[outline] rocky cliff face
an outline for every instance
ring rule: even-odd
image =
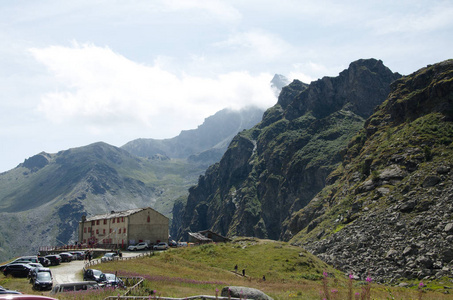
[[[327,186],[304,208],[293,215],[285,224],[284,238],[304,247],[324,260],[345,271],[364,277],[369,273],[379,281],[396,281],[402,278],[428,279],[446,276],[453,277],[453,122],[453,59],[420,70],[393,83],[387,99],[366,122],[364,128],[350,141],[342,163],[327,179]]]
[[[219,163],[210,167],[204,176],[200,177],[198,185],[190,189],[185,209],[178,208],[174,214],[174,219],[180,219],[179,228],[172,227],[172,234],[182,237],[189,231],[211,229],[228,236],[241,235],[277,239],[282,237],[283,229],[282,224],[295,212],[306,206],[311,199],[325,186],[326,177],[341,162],[342,152],[349,141],[363,125],[365,118],[370,116],[374,107],[382,103],[389,91],[389,84],[400,76],[386,68],[381,61],[371,59],[355,61],[337,77],[326,77],[308,85],[296,80],[283,89],[275,106],[266,111],[261,122],[251,129],[240,133],[233,140]]]

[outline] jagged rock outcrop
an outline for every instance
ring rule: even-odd
[[[185,209],[177,209],[178,214],[174,214],[174,219],[180,219],[180,228],[172,227],[172,234],[183,238],[187,232],[210,229],[229,236],[238,235],[277,239],[282,238],[282,225],[292,213],[304,207],[325,185],[326,178],[330,172],[336,168],[349,141],[363,125],[365,119],[371,115],[374,107],[382,103],[388,94],[390,83],[401,76],[387,69],[380,60],[370,59],[355,61],[337,77],[325,77],[308,85],[296,80],[282,89],[276,105],[266,111],[261,122],[251,129],[240,133],[233,140],[219,163],[210,167],[204,176],[200,177],[198,185],[190,189]]]
[[[378,281],[396,281],[402,278],[422,279],[447,277],[453,277],[453,121],[453,60],[448,60],[422,69],[393,83],[388,98],[366,122],[364,127],[349,144],[342,163],[328,178],[326,187],[304,208],[296,213],[285,224],[285,237],[295,244],[301,245],[325,261],[342,270],[364,277],[370,274]]]

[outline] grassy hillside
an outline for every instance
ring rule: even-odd
[[[95,267],[106,272],[117,272],[121,276],[143,276],[146,280],[141,295],[148,295],[152,291],[157,291],[157,296],[166,297],[184,297],[196,295],[215,295],[216,289],[220,290],[226,286],[244,286],[258,288],[275,299],[319,299],[319,292],[323,289],[322,280],[324,271],[329,274],[327,290],[339,290],[334,293],[337,299],[347,299],[348,287],[348,281],[343,274],[335,270],[304,250],[286,243],[250,238],[239,238],[230,243],[222,244],[212,244],[187,248],[172,249],[166,252],[158,253],[154,256],[119,262],[104,263]],[[372,285],[371,290],[372,299],[415,299],[419,296],[416,288],[400,288]],[[30,289],[26,279],[13,279],[0,276],[0,285],[30,293],[37,293]],[[58,299],[102,299],[107,296],[108,292],[90,294],[75,294],[61,295]],[[450,296],[431,291],[423,293],[423,299],[450,299]],[[353,293],[360,293],[363,283],[358,281],[353,283]],[[245,267],[247,278],[233,272],[235,264],[238,264],[239,273]],[[266,281],[262,280],[262,275],[266,275]],[[115,291],[109,294],[118,295]]]

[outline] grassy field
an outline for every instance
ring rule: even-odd
[[[220,291],[224,286],[245,286],[257,288],[275,299],[322,299],[320,292],[327,290],[331,299],[348,299],[349,287],[349,279],[342,273],[335,270],[300,248],[291,246],[286,243],[253,239],[238,239],[231,243],[216,245],[212,244],[194,247],[174,249],[151,256],[127,261],[112,262],[101,264],[95,267],[105,272],[116,272],[120,276],[141,276],[146,279],[143,288],[133,295],[149,295],[165,297],[184,297],[196,295],[216,295],[216,289]],[[419,299],[420,295],[416,283],[414,288],[400,288],[378,285],[371,283],[371,299]],[[26,279],[18,279],[0,276],[0,285],[27,293],[46,294],[32,290]],[[119,291],[99,291],[89,294],[85,293],[57,295],[59,299],[102,299],[109,295],[117,295]],[[424,288],[422,299],[453,299],[453,296],[428,290],[429,286]],[[352,284],[353,300],[356,292],[363,294],[362,289],[367,283],[353,280]],[[323,272],[328,274],[326,287],[323,287]],[[237,263],[239,273],[234,273],[234,267]],[[431,283],[434,288],[439,282]],[[246,276],[241,276],[244,268]]]

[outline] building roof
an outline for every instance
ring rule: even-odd
[[[189,232],[188,234],[194,238],[201,241],[212,242],[212,239],[208,238],[202,234],[198,232],[194,233]]]
[[[205,236],[210,233],[211,234],[221,238],[225,240],[230,241],[230,239],[217,233],[210,230],[202,230],[204,231],[199,231],[199,233]]]
[[[117,211],[119,212],[112,211],[111,213],[99,215],[96,215],[88,218],[87,216],[86,221],[86,222],[91,221],[107,219],[121,217],[129,216],[144,210],[153,209],[149,207],[145,207],[147,208],[139,208],[122,211]]]

